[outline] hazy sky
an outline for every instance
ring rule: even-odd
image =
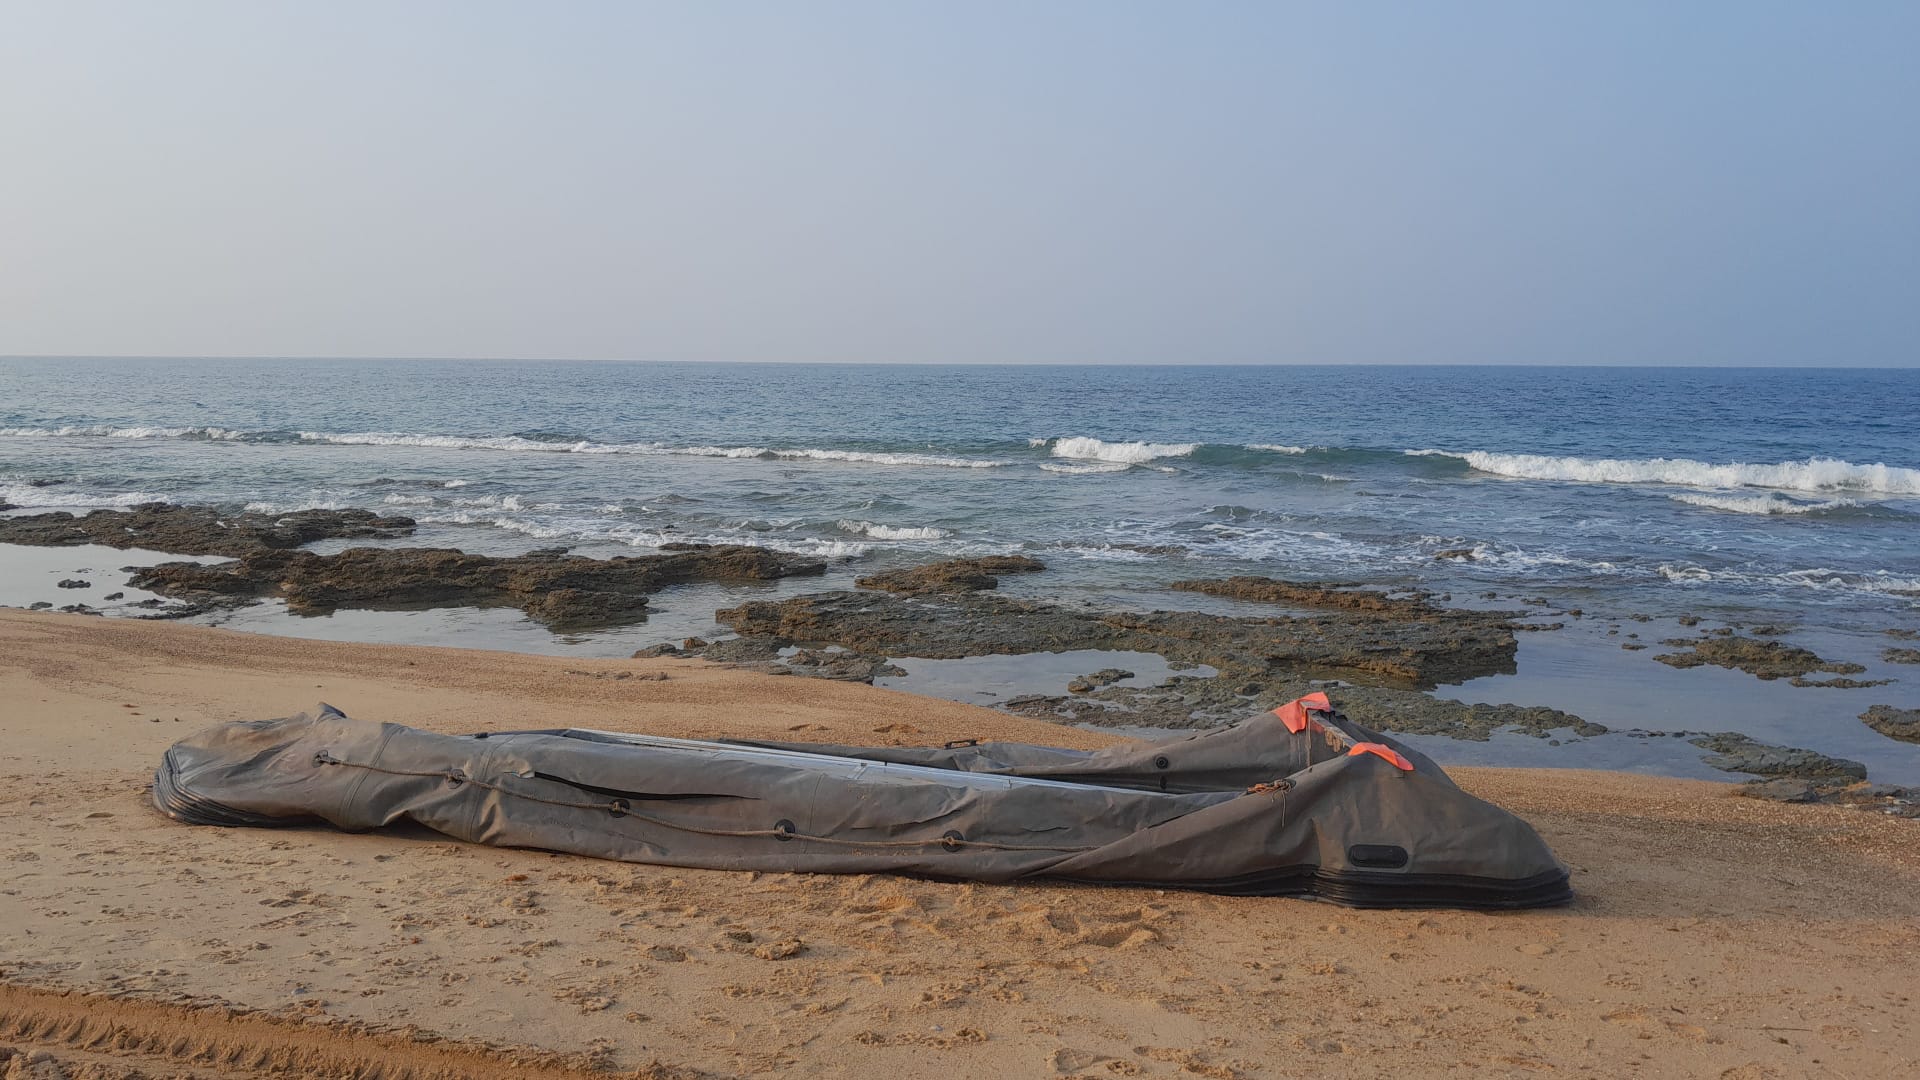
[[[996,362],[1387,362],[1920,364],[1920,3],[1066,3],[765,3],[86,2],[0,0],[0,354],[226,354]]]

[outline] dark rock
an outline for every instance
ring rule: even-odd
[[[1443,612],[1422,595],[1400,596],[1359,587],[1355,582],[1290,582],[1261,577],[1241,576],[1224,579],[1174,581],[1170,588],[1239,600],[1275,603],[1298,607],[1364,612],[1406,619],[1426,618]]]
[[[1317,689],[1327,689],[1326,682],[1279,679],[1243,684],[1223,678],[1178,677],[1154,687],[1113,686],[1086,693],[1056,696],[1028,695],[1003,701],[1000,708],[1029,718],[1062,723],[1089,723],[1173,729],[1205,728],[1240,720]],[[1605,733],[1605,727],[1557,710],[1508,705],[1466,704],[1398,688],[1345,686],[1338,688],[1337,701],[1344,713],[1377,730],[1485,741],[1494,730],[1509,729],[1535,736],[1568,729],[1581,738]]]
[[[102,613],[88,605],[83,603],[64,605],[57,610],[66,613],[89,615],[101,615]]]
[[[92,587],[91,583],[83,579],[63,579],[55,583],[57,588],[66,589],[84,589]]]
[[[1634,642],[1622,642],[1621,649],[1629,651],[1637,651],[1646,649],[1648,646],[1642,643]]]
[[[1889,628],[1883,631],[1886,635],[1905,640],[1920,640],[1920,630],[1897,628]]]
[[[1192,612],[1145,613],[1084,611],[981,593],[907,599],[856,592],[830,592],[777,602],[757,601],[717,612],[716,618],[742,635],[842,647],[879,655],[951,658],[1089,649],[1153,652],[1167,658],[1209,664],[1226,674],[1353,678],[1378,685],[1428,686],[1514,670],[1515,638],[1510,624],[1498,613],[1435,609],[1416,618],[1338,615],[1235,617]]]
[[[1920,743],[1920,709],[1901,709],[1886,705],[1874,705],[1858,717],[1869,727],[1890,738],[1911,743]]]
[[[1750,781],[1735,791],[1741,796],[1791,803],[1814,803],[1866,810],[1909,819],[1920,818],[1920,789],[1873,783],[1842,780],[1810,781],[1781,779]]]
[[[1903,664],[1920,664],[1920,649],[1890,647],[1884,650],[1882,658],[1885,662]]]
[[[1858,689],[1886,685],[1896,680],[1890,679],[1868,680],[1859,680],[1846,677],[1836,677],[1823,680],[1815,680],[1800,676],[1796,676],[1789,680],[1789,684],[1796,687],[1809,688]]]
[[[1043,562],[1023,556],[997,556],[980,558],[951,560],[914,567],[883,572],[858,579],[858,587],[885,591],[905,596],[979,591],[997,588],[1000,574],[1038,572],[1045,568]]]
[[[1862,665],[1824,660],[1811,651],[1775,641],[1763,641],[1734,635],[1713,640],[1691,639],[1667,639],[1663,644],[1690,650],[1657,656],[1654,660],[1682,669],[1709,664],[1748,672],[1763,680],[1772,680],[1806,675],[1815,671],[1845,675],[1865,671]]]
[[[699,637],[695,636],[684,639],[682,646],[683,650],[690,653],[699,651],[707,648],[710,643]]]
[[[1077,677],[1068,683],[1068,690],[1073,693],[1084,693],[1119,682],[1123,680],[1135,677],[1133,672],[1117,668],[1106,668],[1089,674]]]
[[[887,662],[886,658],[847,651],[826,649],[821,650],[801,649],[782,660],[789,673],[833,680],[871,684],[876,677],[895,677],[907,675],[906,671]]]
[[[1205,727],[1244,718],[1252,708],[1269,708],[1327,685],[1341,686],[1342,707],[1361,722],[1380,729],[1484,740],[1494,730],[1511,727],[1531,734],[1566,728],[1581,736],[1604,734],[1607,728],[1554,709],[1448,702],[1406,688],[1512,670],[1514,638],[1500,614],[1435,609],[1407,619],[1367,611],[1248,619],[1181,611],[1148,613],[1083,611],[988,594],[967,594],[907,599],[841,591],[776,602],[754,602],[718,612],[716,617],[743,635],[710,648],[707,659],[748,663],[767,662],[786,644],[833,645],[872,655],[952,658],[1093,649],[1157,653],[1176,670],[1211,664],[1218,676],[1175,675],[1152,687],[1109,685],[1066,695],[1022,695],[1001,704],[1008,711],[1045,720],[1173,728]]]
[[[1685,614],[1678,617],[1677,622],[1684,627],[1692,627],[1697,625],[1701,620],[1699,616],[1691,614]]]
[[[1687,740],[1691,744],[1711,752],[1703,759],[1708,765],[1725,771],[1750,773],[1754,775],[1811,779],[1846,777],[1865,780],[1867,773],[1866,766],[1860,762],[1832,757],[1807,749],[1786,747],[1760,742],[1746,735],[1732,732],[1703,734]]]
[[[1453,548],[1436,552],[1433,557],[1436,560],[1451,560],[1474,561],[1478,559],[1474,548]]]
[[[140,570],[129,583],[135,587],[200,602],[280,596],[295,614],[321,614],[341,608],[404,608],[426,606],[513,606],[552,626],[585,627],[645,620],[647,596],[667,586],[693,581],[742,581],[824,573],[824,562],[746,546],[668,545],[662,554],[604,559],[570,556],[532,555],[500,558],[466,553],[453,549],[351,548],[329,556],[305,551],[264,550],[221,564],[168,563]]]
[[[51,602],[45,601],[32,602],[28,607],[29,610],[43,610],[52,608],[54,606]]]
[[[1746,797],[1789,803],[1805,803],[1818,802],[1820,798],[1819,789],[1810,781],[1788,778],[1750,781],[1738,789],[1738,793]]]
[[[703,658],[712,662],[747,666],[768,664],[778,660],[780,651],[791,643],[777,639],[757,638],[733,638],[715,642],[703,651]]]
[[[638,659],[647,659],[681,655],[681,648],[670,643],[661,643],[638,650],[631,654],[631,658]]]
[[[245,513],[224,514],[213,508],[150,503],[123,510],[98,510],[79,517],[64,511],[0,519],[0,542],[37,546],[69,546],[96,544],[123,549],[135,547],[186,555],[243,556],[260,552],[291,549],[321,539],[396,538],[412,534],[416,522],[406,517],[383,517],[366,510],[308,510],[285,514]]]
[[[1795,627],[1785,624],[1758,624],[1747,627],[1749,633],[1759,636],[1780,636],[1791,632]]]
[[[123,599],[126,593],[119,591],[115,592],[106,594],[101,598],[106,601],[113,601]]]

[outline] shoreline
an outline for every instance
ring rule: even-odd
[[[1,604],[143,618],[166,617],[279,635],[390,643],[432,642],[581,657],[670,652],[786,674],[861,681],[1093,730],[1144,732],[1219,724],[1320,688],[1340,688],[1356,721],[1413,740],[1443,763],[1618,769],[1704,779],[1787,779],[1781,797],[1837,798],[1837,781],[1870,779],[1901,807],[1920,813],[1920,683],[1907,677],[1920,651],[1902,647],[1915,629],[1845,630],[1726,615],[1655,616],[1516,593],[1464,595],[1246,577],[1161,582],[1159,590],[1089,602],[1048,565],[1027,557],[947,560],[862,573],[862,565],[746,547],[670,546],[657,554],[600,559],[555,548],[475,554],[422,546],[413,519],[352,510],[228,514],[206,507],[152,504],[85,515],[31,512],[0,515]]]
[[[0,695],[19,704],[2,799],[12,826],[0,852],[0,986],[103,993],[161,1007],[211,998],[334,1033],[351,1049],[357,1025],[413,1026],[428,1040],[511,1040],[564,1056],[554,1068],[696,1069],[720,1076],[792,1068],[822,1074],[949,1075],[953,1070],[1112,1075],[1283,1076],[1298,1066],[1364,1076],[1469,1067],[1496,1073],[1639,1062],[1647,1075],[1893,1074],[1911,1066],[1916,1022],[1902,956],[1920,941],[1920,823],[1839,808],[1731,798],[1729,785],[1583,770],[1449,769],[1464,787],[1526,816],[1575,870],[1571,908],[1497,915],[1444,911],[1354,911],[1297,901],[1056,885],[988,887],[900,879],[688,871],[449,843],[423,831],[231,830],[174,825],[145,805],[146,780],[165,745],[207,723],[291,714],[324,699],[356,715],[442,730],[572,725],[684,735],[924,744],[974,736],[1095,747],[1113,737],[860,684],[764,675],[688,659],[606,660],[308,641],[168,624],[0,611]],[[729,935],[803,942],[800,954],[778,961],[756,957]],[[14,1023],[0,1045],[74,1054]],[[223,1022],[205,1013],[168,1013],[192,1031]],[[114,1057],[152,1069],[167,1059],[134,1051]],[[228,1031],[263,1054],[271,1039]]]

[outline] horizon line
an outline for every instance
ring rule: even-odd
[[[1680,362],[1557,363],[1530,361],[1007,361],[809,360],[696,359],[641,357],[498,356],[275,354],[222,353],[212,354],[0,353],[0,362],[15,360],[213,360],[446,362],[501,363],[662,364],[757,365],[770,366],[955,367],[1111,367],[1147,368],[1396,367],[1421,368],[1472,367],[1569,369],[1820,370],[1920,370],[1920,359],[1907,363],[1871,363],[1837,364],[1775,362],[1684,363]]]

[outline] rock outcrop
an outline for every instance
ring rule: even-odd
[[[914,567],[881,572],[857,579],[856,586],[907,596],[970,592],[996,589],[999,583],[998,575],[1036,572],[1046,569],[1040,561],[1024,556],[995,556],[989,557],[951,560]]]
[[[411,517],[382,516],[363,509],[306,510],[283,514],[248,512],[228,514],[211,507],[148,503],[123,510],[98,510],[80,516],[64,511],[0,518],[0,543],[40,546],[102,545],[119,549],[140,548],[175,554],[239,557],[265,551],[288,550],[322,539],[393,539],[411,535],[417,525]]]
[[[1826,685],[1806,682],[1804,676],[1817,671],[1849,676],[1866,670],[1860,664],[1828,661],[1809,650],[1776,641],[1766,641],[1734,635],[1693,639],[1681,638],[1664,640],[1662,644],[1687,650],[1653,657],[1659,662],[1682,669],[1711,665],[1744,671],[1763,680],[1790,678],[1799,680],[1795,685]]]
[[[168,563],[138,570],[130,582],[133,586],[199,604],[280,596],[298,614],[319,614],[342,608],[401,608],[423,606],[511,606],[548,625],[570,627],[602,626],[645,619],[648,596],[666,586],[693,581],[745,581],[824,573],[824,562],[753,546],[667,545],[662,554],[600,559],[546,552],[513,557],[483,556],[451,549],[351,548],[329,556],[306,551],[263,551],[220,564]]]
[[[1872,729],[1892,739],[1912,743],[1920,743],[1920,709],[1902,709],[1887,705],[1874,705],[1858,717]]]

